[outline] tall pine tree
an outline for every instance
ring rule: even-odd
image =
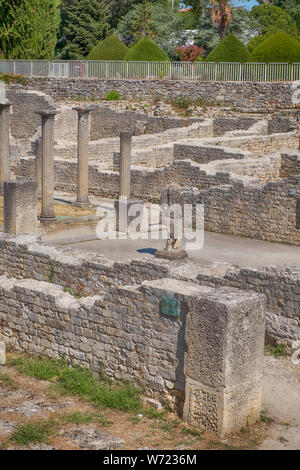
[[[1,20],[0,27],[0,48],[5,58],[10,59],[53,59],[54,52],[60,20],[60,0],[0,0],[0,16]]]
[[[74,0],[74,1],[65,2],[62,19],[61,36],[58,44],[57,53],[62,59],[67,59],[71,60],[78,59],[84,59],[98,43],[105,38],[109,29],[109,25],[107,21],[107,16],[106,7],[103,1],[99,0]]]

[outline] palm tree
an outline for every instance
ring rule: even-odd
[[[231,23],[232,19],[231,10],[228,0],[210,0],[211,6],[212,4],[211,12],[213,24],[218,27],[221,41],[225,36],[227,26]]]

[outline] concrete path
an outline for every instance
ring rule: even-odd
[[[300,450],[300,366],[293,365],[290,357],[284,358],[275,358],[271,356],[265,358],[264,376],[263,383],[263,407],[268,417],[274,420],[267,437],[259,448],[263,450]]]
[[[299,266],[300,262],[300,247],[267,242],[213,233],[209,232],[205,232],[203,250],[189,251],[189,260],[201,265],[209,264],[213,262],[226,262],[242,266],[284,265]],[[77,249],[88,251],[92,251],[114,260],[124,261],[133,258],[153,258],[156,249],[161,249],[165,247],[165,240],[100,240],[96,238],[95,229],[86,226],[74,229],[61,231],[43,236],[43,241],[51,244],[60,245],[71,246]]]

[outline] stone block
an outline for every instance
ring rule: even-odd
[[[2,341],[0,341],[0,365],[5,365],[6,363],[6,350],[5,343]]]
[[[29,179],[21,178],[14,181],[4,181],[4,232],[14,235],[18,235],[24,233],[35,235],[37,234],[37,182]]]

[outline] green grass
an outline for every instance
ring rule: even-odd
[[[7,362],[9,365],[14,366],[17,371],[24,374],[37,379],[42,380],[51,380],[59,375],[59,374],[64,368],[68,367],[65,361],[61,360],[49,359],[41,357],[36,357],[32,358],[26,357],[18,357],[16,358],[9,358]]]
[[[111,384],[104,375],[96,374],[90,370],[77,366],[70,366],[63,360],[50,359],[41,357],[29,358],[31,357],[19,357],[8,360],[8,364],[14,366],[17,371],[38,379],[51,381],[55,382],[55,389],[62,394],[69,395],[76,395],[89,402],[102,408],[110,408],[123,411],[135,412],[141,409],[140,391],[130,383],[118,381]]]
[[[63,422],[67,424],[71,423],[74,424],[85,424],[90,422],[94,420],[95,416],[95,414],[78,411],[74,412],[72,412],[64,415],[63,418]]]
[[[27,445],[33,443],[42,443],[47,442],[47,438],[53,434],[57,428],[58,424],[55,420],[47,420],[45,421],[34,421],[19,425],[12,435],[10,440],[18,445]]]
[[[13,390],[17,389],[17,386],[15,382],[8,374],[4,373],[0,373],[0,384],[12,390],[15,389]]]
[[[183,425],[182,430],[183,433],[194,437],[201,438],[205,431],[201,431],[194,429],[189,428]]]
[[[286,348],[287,347],[283,344],[282,344],[274,346],[268,345],[265,348],[265,352],[270,355],[272,355],[276,357],[280,357],[285,356],[288,354]]]

